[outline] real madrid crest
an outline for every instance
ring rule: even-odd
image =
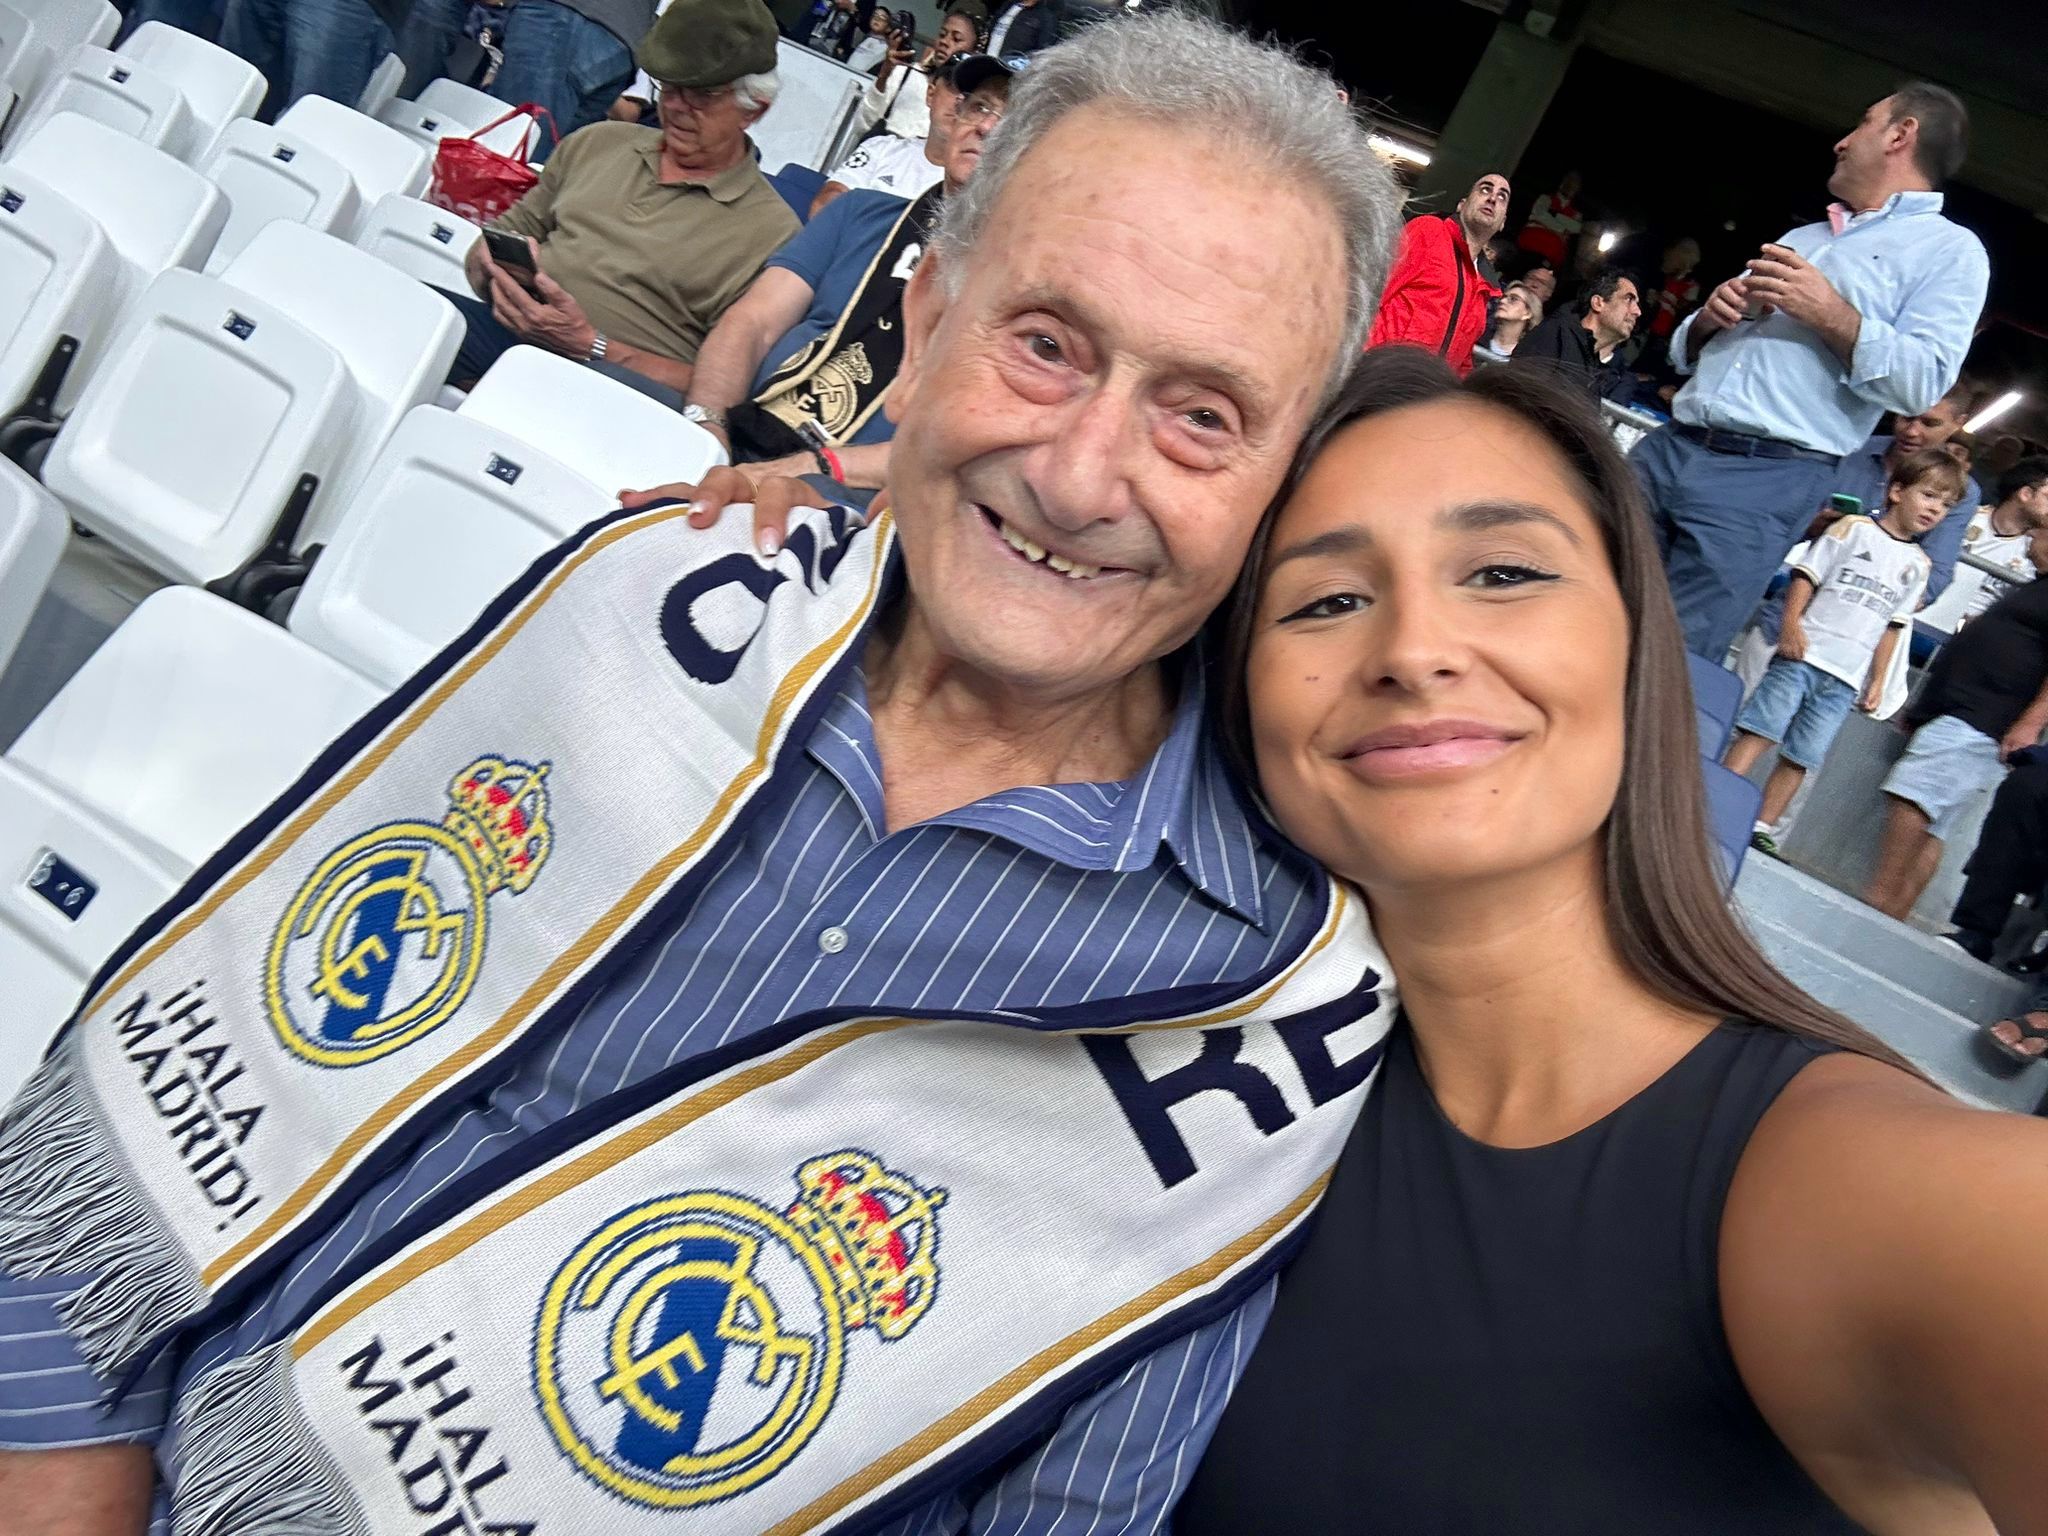
[[[440,823],[400,821],[368,830],[329,853],[298,890],[273,935],[263,975],[266,1012],[281,1042],[297,1056],[323,1066],[348,1067],[379,1059],[417,1040],[450,1019],[470,995],[486,951],[487,901],[501,891],[517,896],[537,879],[552,843],[545,778],[549,767],[484,756],[463,769],[449,784],[450,807]]]
[[[659,1508],[691,1508],[731,1498],[770,1479],[798,1454],[831,1413],[848,1366],[848,1337],[869,1328],[884,1341],[901,1340],[924,1315],[937,1293],[937,1216],[946,1191],[923,1188],[866,1152],[846,1150],[814,1158],[796,1170],[797,1199],[784,1210],[726,1191],[699,1190],[653,1199],[620,1212],[584,1240],[554,1275],[541,1299],[534,1343],[534,1387],[538,1405],[561,1450],[586,1476],[625,1501]]]

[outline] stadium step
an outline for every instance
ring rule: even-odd
[[[1850,916],[1832,906],[1849,900],[1818,882],[1764,859],[1747,860],[1738,887],[1738,900],[1764,952],[1797,985],[1879,1036],[1964,1100],[1985,1107],[2031,1113],[2048,1093],[2048,1067],[2034,1066],[2007,1073],[1994,1066],[1977,1037],[1981,1024],[2000,1016],[2029,993],[2029,985],[1959,956],[1966,965],[1987,973],[1985,978],[1952,975],[1945,955],[1914,952],[1908,959],[1873,949]],[[1900,937],[1931,946],[1938,944],[1866,909],[1870,918]],[[1888,960],[1886,972],[1858,962],[1857,955]],[[1909,978],[1933,989],[1933,996],[1900,978]],[[1758,876],[1751,873],[1761,865],[1771,872]]]

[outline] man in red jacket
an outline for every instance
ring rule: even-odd
[[[1406,224],[1391,275],[1366,345],[1413,344],[1438,353],[1462,376],[1470,372],[1472,348],[1486,325],[1489,302],[1497,293],[1475,266],[1474,256],[1503,226],[1511,189],[1505,175],[1490,172],[1478,179],[1452,215],[1423,215]]]

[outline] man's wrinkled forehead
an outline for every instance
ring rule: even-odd
[[[1504,196],[1510,193],[1510,183],[1503,177],[1490,174],[1478,179],[1473,185],[1469,195],[1475,197],[1483,197],[1496,194]]]

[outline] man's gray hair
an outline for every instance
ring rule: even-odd
[[[1241,160],[1270,165],[1279,178],[1321,195],[1333,208],[1345,239],[1348,294],[1343,334],[1323,400],[1330,399],[1355,360],[1378,305],[1401,221],[1402,194],[1329,77],[1282,50],[1188,13],[1166,11],[1104,22],[1033,58],[1011,89],[1008,110],[963,192],[947,199],[935,240],[949,292],[957,292],[970,254],[1011,176],[1033,147],[1073,110],[1098,106],[1204,136]]]
[[[781,84],[777,71],[772,69],[765,72],[740,76],[732,82],[736,105],[744,112],[765,111],[779,95]]]

